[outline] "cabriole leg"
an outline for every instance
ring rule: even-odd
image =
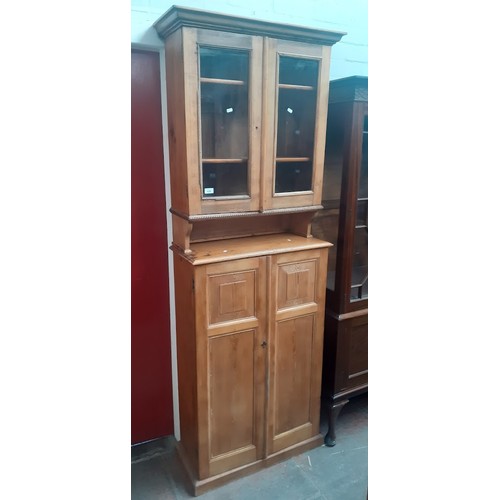
[[[346,400],[331,402],[329,406],[329,413],[328,415],[329,423],[328,431],[325,437],[324,442],[326,446],[333,447],[336,443],[335,438],[336,440],[335,430],[336,422],[339,414],[342,409],[350,400]]]

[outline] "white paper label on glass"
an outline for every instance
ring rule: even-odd
[[[208,188],[204,188],[204,194],[214,194],[214,188],[212,187]]]

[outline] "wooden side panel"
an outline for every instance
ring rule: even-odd
[[[319,433],[320,400],[322,364],[324,309],[326,278],[327,248],[289,253],[269,257],[269,321],[268,325],[270,339],[269,362],[268,438],[267,453],[272,454],[313,437]]]
[[[166,68],[168,129],[171,193],[172,207],[180,212],[188,213],[188,190],[186,142],[185,100],[184,83],[182,38],[181,29],[168,37],[165,42]]]
[[[313,177],[313,205],[321,204],[323,187],[323,176],[325,152],[326,140],[326,129],[328,109],[329,85],[330,61],[331,47],[322,46],[322,57],[320,65],[317,105],[316,113],[315,136],[314,154]]]
[[[322,397],[326,400],[334,394],[335,370],[337,366],[335,358],[336,358],[337,338],[337,321],[334,316],[332,308],[333,295],[333,291],[327,289],[326,294],[325,319],[324,326],[323,366],[322,383]]]
[[[200,143],[198,106],[199,90],[198,67],[198,49],[196,41],[196,30],[193,28],[184,28],[181,29],[183,36],[183,54],[185,85],[185,113],[186,133],[185,137],[186,159],[186,170],[187,180],[186,185],[188,190],[189,208],[183,212],[191,215],[201,213],[201,208],[200,159]]]
[[[193,280],[193,266],[174,252],[174,266],[176,305],[176,326],[177,348],[179,403],[181,442],[193,471],[198,472],[198,446],[197,389],[196,339],[194,315],[195,307],[194,291],[192,286]]]

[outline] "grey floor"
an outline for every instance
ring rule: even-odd
[[[246,477],[235,481],[197,497],[206,500],[252,500],[257,498],[261,500],[271,499],[298,500],[328,499],[341,500],[366,500],[368,477],[368,394],[351,399],[339,415],[337,425],[337,444],[333,447],[322,446]],[[175,440],[171,437],[132,447],[132,500],[175,499],[194,498],[187,492],[186,477],[174,448]],[[325,414],[323,412],[321,420],[321,430],[324,436],[327,429]]]

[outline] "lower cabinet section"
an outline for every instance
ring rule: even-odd
[[[175,258],[177,337],[181,439],[179,446],[181,457],[190,475],[195,495],[229,480],[321,444],[322,438],[319,434],[325,281],[328,244],[323,247],[198,265],[177,253]]]
[[[368,313],[361,316],[342,321],[337,321],[338,336],[337,343],[338,355],[336,360],[338,368],[338,378],[336,382],[335,394],[343,391],[355,389],[359,387],[363,387],[368,384]]]
[[[325,330],[323,364],[323,374],[322,387],[323,397],[329,408],[329,427],[324,443],[332,447],[335,443],[336,434],[335,430],[337,417],[350,398],[366,392],[368,388],[368,308],[356,312],[354,316],[343,315],[335,315],[331,310],[327,310],[325,321]]]

